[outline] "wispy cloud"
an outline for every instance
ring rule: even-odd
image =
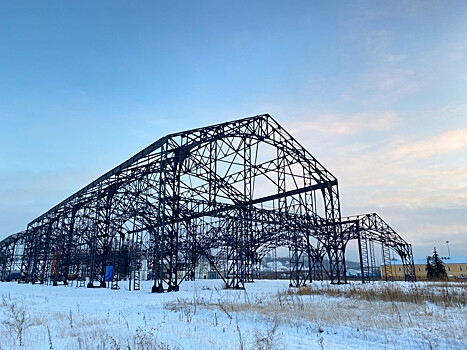
[[[426,140],[411,143],[407,142],[403,145],[393,150],[389,153],[393,158],[398,159],[413,160],[458,151],[467,148],[467,129],[459,129],[446,132]]]
[[[319,116],[315,118],[309,117],[313,120],[292,123],[288,124],[291,132],[296,134],[313,132],[314,133],[329,135],[352,135],[365,132],[375,132],[392,130],[398,123],[398,118],[396,113],[392,111],[387,111],[379,114],[361,113],[349,117],[343,116],[329,115]]]
[[[417,83],[414,79],[414,71],[411,69],[398,67],[400,68],[392,68],[378,69],[370,72],[365,79],[367,80],[369,85],[373,85],[379,93],[390,93],[394,95],[408,94],[416,91],[418,87]],[[385,59],[394,59],[388,57]]]
[[[467,231],[467,225],[463,224],[451,224],[419,223],[416,227],[413,228],[410,235],[411,243],[421,248],[418,249],[426,248],[425,249],[428,253],[435,245],[441,252],[445,251],[444,241],[447,239],[451,242],[451,251],[454,256],[467,249],[467,244],[465,238]],[[418,255],[422,255],[419,252]]]
[[[446,53],[447,62],[450,63],[457,62],[462,60],[466,58],[467,52],[467,46],[463,43],[454,43],[447,48]]]
[[[449,191],[445,194],[441,194],[434,191],[431,193],[428,191],[421,191],[418,189],[405,189],[398,190],[377,191],[375,193],[378,197],[368,202],[376,206],[384,206],[388,205],[393,206],[397,205],[400,206],[425,207],[437,207],[441,206],[445,208],[467,206],[467,194],[465,190],[464,193],[456,193],[453,191]]]
[[[402,138],[393,141],[343,148],[335,150],[335,155],[323,161],[334,169],[335,175],[345,183],[344,196],[346,191],[359,195],[360,200],[372,206],[398,206],[426,208],[438,207],[442,208],[467,206],[467,158],[461,155],[467,154],[467,129],[458,129],[446,132],[421,140]],[[444,155],[442,160],[433,161],[433,156]]]

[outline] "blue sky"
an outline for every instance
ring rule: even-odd
[[[446,240],[451,240],[451,254],[467,256],[467,20],[467,4],[463,1],[203,1],[147,2],[99,1],[61,2],[14,1],[0,4],[0,232],[0,239],[24,228],[28,222],[109,169],[167,133],[268,112],[284,126],[339,179],[343,215],[377,211],[414,246],[415,256],[427,255],[436,246],[444,253]]]

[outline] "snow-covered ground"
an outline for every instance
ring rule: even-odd
[[[0,283],[0,335],[0,349],[20,349],[18,335],[23,322],[22,341],[23,349],[271,349],[467,349],[467,315],[465,306],[458,305],[446,307],[428,302],[420,303],[371,301],[325,295],[300,295],[287,293],[288,281],[270,281],[262,280],[247,284],[245,291],[223,289],[221,280],[201,280],[181,283],[181,291],[162,294],[150,294],[151,282],[143,282],[141,291],[127,291],[127,283],[121,282],[121,290],[93,289],[59,286],[48,286],[12,283]],[[385,288],[388,283],[377,283],[362,288]],[[328,282],[315,282],[312,287],[327,288]],[[344,289],[350,286],[331,286]],[[409,288],[407,284],[402,284],[403,288]]]

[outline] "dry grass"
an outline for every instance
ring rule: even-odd
[[[433,284],[411,284],[403,288],[398,284],[389,283],[383,285],[379,284],[375,284],[368,286],[353,284],[346,286],[335,286],[331,285],[319,286],[314,285],[295,289],[290,289],[281,294],[304,296],[302,295],[324,295],[334,297],[340,297],[351,298],[369,301],[404,302],[419,304],[424,304],[428,302],[445,307],[465,307],[467,303],[467,284],[453,284],[448,282]]]
[[[279,326],[279,322],[277,318],[278,317],[274,317],[274,322],[271,328],[267,329],[265,331],[261,332],[257,330],[255,331],[254,340],[254,348],[258,350],[275,350],[284,349],[279,335],[277,331]]]
[[[448,284],[436,284],[435,286],[419,285],[403,286],[391,284],[377,284],[369,286],[354,285],[336,286],[330,285],[314,286],[297,289],[288,289],[266,298],[247,294],[243,297],[232,298],[224,291],[220,292],[216,302],[212,298],[180,299],[166,304],[165,309],[182,314],[194,313],[195,308],[200,308],[218,310],[230,320],[235,320],[240,315],[259,315],[269,322],[273,314],[275,326],[261,336],[257,334],[257,349],[262,343],[267,344],[268,334],[274,335],[279,324],[296,326],[298,328],[305,327],[308,334],[319,334],[327,331],[328,327],[342,326],[358,331],[383,332],[392,330],[398,332],[402,330],[416,334],[418,342],[423,345],[419,348],[436,348],[436,339],[444,339],[453,348],[458,348],[467,337],[465,302],[465,288],[452,287]],[[388,337],[388,345],[392,342]]]
[[[14,335],[19,342],[19,346],[23,346],[23,339],[25,331],[29,328],[34,325],[33,319],[31,317],[24,306],[12,300],[10,296],[2,298],[2,306],[6,308],[6,319],[2,320],[2,325],[5,330],[5,334]]]

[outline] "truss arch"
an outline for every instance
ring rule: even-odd
[[[154,291],[177,290],[179,285],[189,274],[198,256],[205,255],[230,287],[240,287],[253,276],[252,267],[267,249],[284,243],[292,248],[295,262],[304,254],[320,262],[326,254],[329,263],[326,273],[333,283],[346,282],[345,259],[346,233],[343,229],[344,222],[341,218],[338,183],[337,179],[268,114],[264,114],[215,125],[167,135],[100,177],[29,223],[25,236],[21,267],[24,281],[44,283],[48,280],[67,282],[71,269],[88,278],[90,287],[96,279],[104,286],[106,271],[111,265],[117,278],[128,271],[119,271],[122,257],[130,246],[128,236],[140,246],[138,259],[145,259],[154,279]],[[298,286],[304,282],[296,272],[293,284]]]

